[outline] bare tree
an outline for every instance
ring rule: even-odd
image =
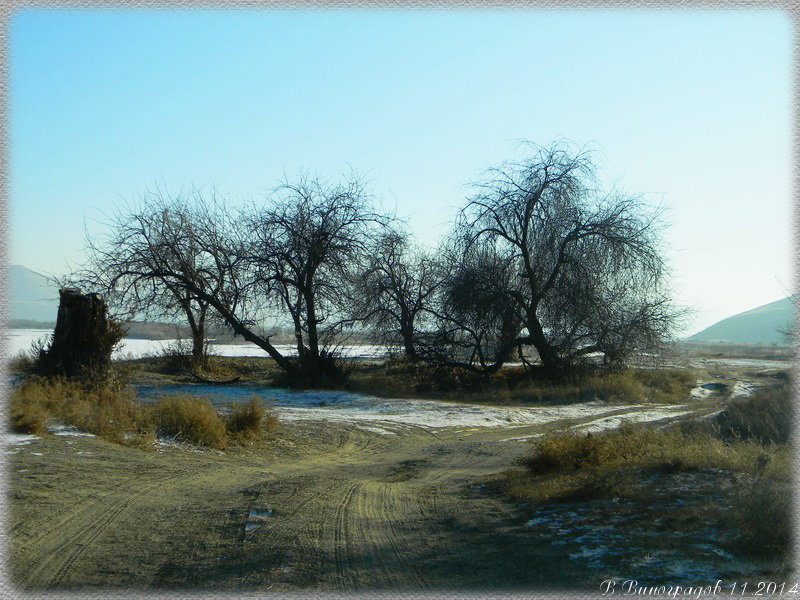
[[[181,249],[184,259],[179,267],[187,274],[196,265],[201,249],[197,244],[194,217],[183,202],[170,200],[160,191],[146,193],[140,206],[134,209],[129,206],[119,211],[106,223],[108,231],[96,237],[87,236],[87,242],[89,259],[82,269],[68,277],[71,284],[87,287],[105,294],[117,319],[133,320],[137,318],[156,319],[184,318],[190,329],[192,337],[192,357],[198,363],[205,361],[205,335],[209,303],[196,297],[185,287],[166,277],[132,276],[132,270],[144,271],[155,264],[155,254],[162,254],[173,236],[185,241]]]
[[[286,183],[276,190],[267,206],[253,208],[247,218],[249,244],[247,254],[248,266],[262,295],[269,298],[289,315],[293,326],[300,363],[305,378],[322,377],[339,377],[324,334],[338,331],[337,325],[346,318],[347,283],[352,280],[350,270],[363,262],[368,242],[378,228],[388,220],[373,210],[363,185],[355,176],[336,184],[326,183],[317,178],[303,176],[295,183]]]
[[[574,152],[566,143],[555,143],[548,147],[532,146],[533,156],[525,162],[507,164],[490,170],[460,214],[456,227],[456,237],[463,247],[462,254],[469,263],[470,253],[492,253],[495,263],[502,265],[503,277],[494,277],[497,317],[505,313],[507,326],[497,337],[498,346],[491,369],[499,368],[514,347],[533,346],[546,370],[556,373],[594,352],[603,352],[610,363],[621,364],[635,352],[656,348],[669,333],[676,315],[665,289],[665,268],[659,248],[659,213],[648,208],[640,198],[616,193],[602,193],[596,190],[595,169],[588,152]]]
[[[437,260],[412,244],[409,232],[387,229],[385,233],[376,237],[369,246],[363,270],[359,270],[353,283],[354,296],[351,309],[352,319],[370,325],[377,336],[390,346],[400,344],[406,357],[412,360],[420,359],[417,344],[431,314],[434,295],[441,284],[440,270]]]
[[[254,333],[255,319],[248,318],[258,304],[251,275],[245,271],[244,250],[245,241],[241,236],[242,227],[214,195],[207,200],[199,190],[195,189],[187,194],[171,198],[160,192],[149,193],[138,208],[120,210],[108,221],[105,234],[89,239],[89,259],[87,267],[79,273],[78,280],[88,282],[106,291],[114,302],[132,312],[169,314],[175,311],[183,311],[193,332],[195,351],[201,351],[209,307],[238,335],[262,348],[285,370],[293,369],[287,360],[266,338]]]
[[[474,370],[493,370],[509,359],[521,327],[520,321],[508,296],[508,290],[514,286],[515,273],[512,262],[497,253],[494,247],[480,242],[464,244],[464,240],[453,239],[441,249],[440,284],[430,312],[435,318],[433,332],[421,337],[419,343],[424,359],[432,363],[463,367]]]

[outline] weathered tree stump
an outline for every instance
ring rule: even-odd
[[[66,288],[59,291],[60,299],[56,325],[49,347],[41,351],[39,362],[41,373],[47,376],[62,376],[71,378],[96,379],[103,378],[107,374],[113,348],[124,337],[124,331],[118,323],[108,318],[106,305],[102,296],[93,293],[83,294],[77,288]]]

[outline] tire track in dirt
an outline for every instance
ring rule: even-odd
[[[150,492],[163,482],[155,482],[138,489],[122,499],[116,494],[95,501],[68,520],[72,532],[65,532],[61,529],[53,529],[36,544],[28,549],[34,554],[39,554],[23,581],[23,585],[28,586],[34,583],[40,587],[53,588],[64,582],[74,564],[92,547],[92,543],[102,534],[110,529],[111,524],[139,498]],[[45,546],[40,550],[36,546]]]
[[[333,553],[334,559],[335,577],[338,589],[347,589],[353,585],[353,575],[350,565],[350,556],[348,547],[352,542],[350,532],[351,517],[350,513],[353,497],[362,484],[359,482],[349,484],[336,508],[334,520],[333,543]]]
[[[420,515],[424,514],[420,508],[416,490],[404,483],[367,482],[363,485],[358,496],[358,536],[362,552],[367,556],[372,556],[381,562],[382,570],[381,587],[427,589],[427,582],[410,558],[414,546],[407,543],[408,533],[404,537],[399,535],[397,523],[402,519],[408,521],[411,513],[415,511]],[[414,539],[413,544],[418,545],[419,540]]]
[[[39,524],[37,530],[32,534],[25,531],[22,527],[31,525],[27,523],[19,523],[12,527],[10,534],[15,538],[15,544],[19,550],[23,551],[36,546],[45,538],[69,526],[71,522],[82,517],[87,511],[91,511],[97,502],[101,502],[109,496],[100,492],[94,492],[79,497],[60,508],[59,514],[54,517],[49,517],[45,525]],[[113,494],[123,495],[138,490],[142,484],[140,480],[135,480],[115,485]],[[163,481],[170,480],[166,477]]]

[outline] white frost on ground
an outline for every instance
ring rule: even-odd
[[[250,509],[248,516],[248,520],[255,521],[262,521],[266,520],[271,517],[273,513],[272,509],[267,508],[262,510]]]
[[[617,428],[625,422],[640,423],[650,422],[687,415],[693,412],[692,410],[686,410],[686,406],[653,406],[652,408],[610,417],[602,417],[596,420],[573,427],[573,430],[590,433],[594,433],[611,429]]]
[[[248,518],[244,525],[245,533],[249,532],[259,528],[269,519],[273,516],[273,511],[269,508],[262,510],[251,509],[248,514]]]
[[[61,424],[48,425],[48,431],[58,436],[81,437],[97,437],[93,434],[82,431],[73,426]]]
[[[752,395],[755,390],[762,386],[751,382],[737,381],[733,387],[730,394],[730,398],[744,397]]]
[[[165,385],[161,386],[138,386],[141,399],[152,400],[164,395],[187,393],[207,398],[217,409],[247,401],[255,395],[283,421],[329,421],[353,424],[371,431],[378,427],[381,433],[390,433],[400,427],[409,426],[431,428],[457,428],[461,430],[472,428],[538,425],[563,421],[566,427],[572,421],[591,419],[595,422],[601,419],[614,417],[636,421],[652,421],[691,412],[687,405],[611,405],[598,401],[549,406],[504,407],[420,399],[386,399],[340,391],[297,391],[259,386],[230,386]],[[607,424],[596,424],[598,428],[612,426]]]
[[[687,410],[687,406],[659,405],[653,405],[638,410],[611,416],[604,416],[589,422],[570,427],[569,430],[587,433],[596,433],[620,427],[624,422],[639,423],[646,423],[691,414],[693,410]],[[525,441],[534,439],[544,434],[536,434],[505,438],[501,442],[514,441]]]
[[[0,435],[0,445],[2,446],[4,454],[15,454],[20,450],[20,446],[26,445],[39,438],[38,436],[26,434],[21,434],[10,432],[2,432]]]
[[[714,391],[705,387],[704,386],[704,382],[698,382],[698,385],[690,391],[690,396],[695,399],[703,399],[707,397]]]

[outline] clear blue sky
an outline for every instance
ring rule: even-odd
[[[370,178],[373,191],[409,223],[423,241],[433,244],[483,168],[518,156],[519,139],[544,143],[562,137],[595,147],[605,180],[664,204],[671,226],[666,235],[678,301],[699,309],[692,331],[719,318],[784,297],[791,289],[791,143],[792,25],[786,14],[768,11],[731,11],[359,10],[300,11],[32,10],[18,11],[9,22],[10,262],[55,275],[81,263],[84,225],[94,232],[103,212],[155,185],[211,184],[234,200],[262,195],[283,177],[304,168],[333,176],[351,167]]]

